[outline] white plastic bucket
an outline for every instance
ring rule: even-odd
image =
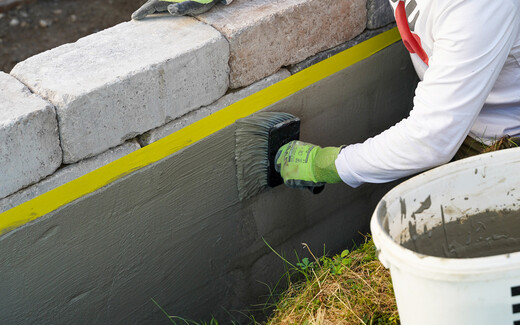
[[[398,185],[384,196],[377,206],[371,221],[372,236],[378,251],[380,261],[390,270],[401,321],[403,325],[436,325],[497,324],[520,325],[520,252],[473,258],[444,258],[422,255],[399,245],[409,237],[409,225],[415,226],[418,233],[441,224],[440,207],[444,209],[445,222],[456,220],[465,215],[472,215],[484,210],[520,209],[520,147],[481,155],[445,165],[418,175]],[[431,201],[430,207],[426,209],[421,204],[429,197]]]

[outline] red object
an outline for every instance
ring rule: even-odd
[[[421,60],[428,65],[429,61],[429,57],[424,50],[421,45],[421,41],[419,36],[411,32],[407,18],[406,14],[405,5],[404,1],[399,1],[399,5],[398,3],[395,14],[397,26],[399,31],[402,38],[403,43],[410,53],[414,53],[418,55]]]

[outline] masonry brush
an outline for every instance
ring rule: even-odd
[[[293,140],[299,140],[300,128],[300,119],[288,113],[278,112],[260,112],[236,121],[235,137],[236,141],[235,152],[235,157],[237,169],[237,181],[239,196],[240,200],[246,199],[258,193],[264,188],[277,186],[283,183],[283,180],[274,167],[275,163],[274,159],[279,148],[285,144]]]

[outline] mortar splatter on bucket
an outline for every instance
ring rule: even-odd
[[[462,160],[428,171],[398,185],[383,197],[377,206],[371,221],[371,230],[380,260],[390,270],[402,325],[499,324],[520,325],[520,217],[520,147],[486,154]]]

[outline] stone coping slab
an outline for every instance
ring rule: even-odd
[[[16,65],[11,74],[26,84],[34,92],[47,99],[56,106],[62,143],[64,163],[71,163],[93,156],[201,106],[210,104],[222,96],[228,89],[228,69],[229,49],[226,41],[219,32],[211,27],[192,18],[182,17],[157,17],[138,22],[134,21],[124,23],[81,39],[76,42],[58,47],[30,58]]]
[[[246,0],[235,0],[230,6],[219,6],[217,9],[196,17],[213,26],[225,36],[230,44],[230,83],[231,89],[241,87],[263,78],[275,72],[281,67],[299,62],[321,51],[338,45],[358,35],[365,29],[367,21],[366,0],[258,0],[254,1]]]
[[[0,164],[1,168],[0,175],[0,199],[32,183],[36,182],[55,171],[61,163],[62,157],[61,149],[59,144],[58,129],[55,111],[52,105],[30,92],[28,88],[14,78],[4,72],[0,72]]]

